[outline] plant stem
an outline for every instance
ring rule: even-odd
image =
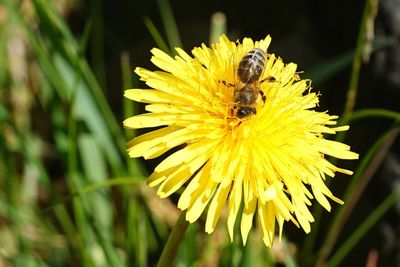
[[[365,45],[367,21],[371,11],[371,0],[366,0],[363,12],[363,14],[359,31],[355,53],[352,66],[352,70],[350,79],[350,83],[347,94],[347,99],[344,110],[343,114],[342,119],[345,119],[350,116],[353,111],[357,94],[361,66],[362,64],[362,57]]]
[[[185,219],[186,213],[185,211],[182,211],[179,216],[176,223],[173,228],[171,232],[163,250],[161,256],[157,265],[157,267],[167,267],[172,266],[173,263],[176,257],[177,252],[180,244],[183,239],[184,235],[189,224]]]

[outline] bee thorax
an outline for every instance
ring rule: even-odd
[[[235,91],[234,96],[234,102],[236,103],[240,103],[243,105],[251,105],[255,103],[257,99],[258,95],[258,91],[251,87],[250,84],[246,84],[243,88],[240,89]]]

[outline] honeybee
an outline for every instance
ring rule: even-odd
[[[264,104],[266,99],[264,92],[260,88],[261,83],[268,81],[275,81],[275,77],[269,76],[262,80],[260,80],[264,72],[267,56],[267,51],[257,48],[255,48],[246,53],[246,54],[241,60],[237,69],[237,74],[240,81],[235,85],[224,83],[225,85],[234,86],[234,91],[233,98],[234,104],[230,114],[240,119],[245,118],[256,113],[256,107],[258,103],[259,94]]]

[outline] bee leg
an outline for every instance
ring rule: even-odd
[[[229,83],[223,80],[219,80],[218,82],[223,84],[224,85],[228,87],[232,87],[235,85],[230,83]]]
[[[261,90],[259,90],[259,94],[261,95],[263,103],[265,103],[266,99],[266,97],[263,91]]]
[[[230,108],[230,116],[233,117],[237,108],[237,107],[235,104],[234,106]]]
[[[262,83],[266,81],[271,82],[275,82],[276,80],[276,78],[272,76],[269,76],[260,81],[260,83]]]

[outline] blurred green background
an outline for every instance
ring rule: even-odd
[[[270,52],[281,56],[285,62],[297,62],[303,78],[312,78],[314,89],[321,93],[320,110],[329,110],[330,114],[344,115],[341,123],[348,123],[352,126],[348,134],[336,137],[352,146],[352,150],[361,154],[359,162],[335,162],[341,167],[356,170],[353,177],[337,175],[331,186],[333,193],[347,202],[342,208],[335,205],[331,215],[316,205],[312,210],[316,220],[309,236],[289,223],[285,227],[284,240],[270,249],[265,248],[255,227],[246,248],[242,246],[239,234],[231,244],[223,219],[212,235],[205,235],[203,218],[189,227],[175,262],[176,266],[317,266],[400,266],[400,230],[397,223],[400,218],[397,189],[400,179],[400,145],[397,139],[400,117],[400,3],[390,0],[322,1],[312,0],[290,1],[158,1],[20,0],[0,0],[0,266],[155,266],[171,229],[179,213],[175,204],[179,196],[161,200],[145,184],[146,178],[160,159],[149,162],[138,159],[127,159],[125,143],[138,133],[121,128],[123,119],[142,111],[142,107],[122,98],[124,89],[143,86],[132,70],[137,66],[154,69],[150,62],[150,48],[158,47],[173,55],[173,47],[180,46],[189,51],[202,43],[208,44],[224,31],[233,40],[250,37],[256,40],[272,35]]]

